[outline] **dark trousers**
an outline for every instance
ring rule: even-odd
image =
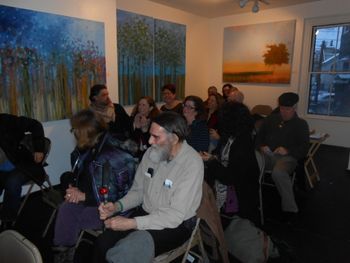
[[[16,219],[17,213],[21,203],[21,199],[22,185],[26,183],[29,179],[21,172],[17,169],[10,172],[0,172],[0,196],[4,190],[3,205],[1,215],[1,219],[5,221],[13,221]]]
[[[189,229],[182,223],[176,228],[172,229],[168,228],[161,230],[147,230],[152,236],[155,248],[155,256],[163,253],[178,247],[188,240],[191,234],[191,230]],[[105,257],[108,249],[112,248],[118,241],[122,239],[135,230],[121,231],[115,231],[108,229],[98,237],[95,243],[94,249],[93,262],[98,263],[106,262]],[[138,216],[147,215],[147,213],[142,209],[138,209],[129,217],[132,218]]]

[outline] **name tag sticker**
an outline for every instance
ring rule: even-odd
[[[173,184],[173,182],[171,180],[167,179],[164,181],[164,186],[168,188],[171,188]]]

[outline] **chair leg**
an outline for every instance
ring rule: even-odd
[[[52,213],[47,224],[45,229],[42,235],[42,237],[43,239],[46,235],[50,226],[51,225],[53,220],[55,217],[57,210],[57,208],[55,208]]]
[[[23,201],[22,201],[19,209],[17,213],[17,216],[14,222],[13,223],[14,226],[16,222],[24,207],[30,195],[35,184],[34,182],[31,182],[26,194]]]
[[[262,190],[262,186],[260,183],[259,190],[259,205],[260,217],[260,221],[261,225],[264,225],[264,219],[263,204]]]

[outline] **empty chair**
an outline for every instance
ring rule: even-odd
[[[260,105],[255,105],[251,110],[251,114],[253,115],[257,114],[263,117],[265,117],[271,114],[273,110],[271,106],[270,105],[266,105],[258,104]]]
[[[0,234],[0,262],[3,263],[43,263],[42,258],[40,253],[38,249],[34,244],[19,233],[13,230],[6,230]]]

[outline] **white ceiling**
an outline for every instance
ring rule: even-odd
[[[239,4],[239,0],[149,0],[151,1],[178,9],[201,16],[211,18],[236,14],[250,12],[255,1],[249,1],[244,8],[240,8]],[[269,4],[269,5],[259,2],[260,10],[264,10],[268,9],[293,5],[309,2],[320,1],[318,0],[266,0]]]

